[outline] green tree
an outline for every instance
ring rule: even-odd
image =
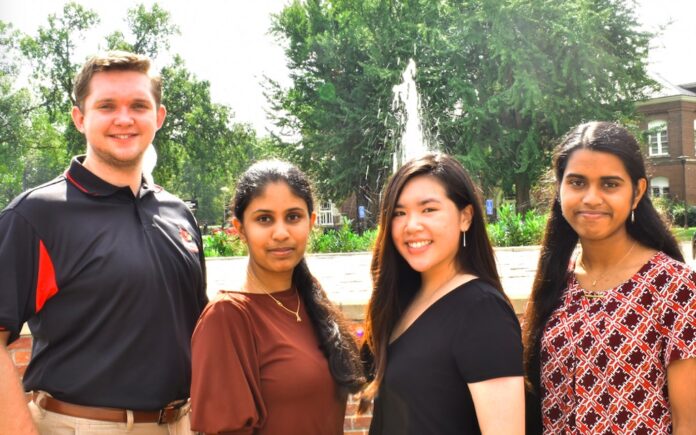
[[[65,139],[61,131],[56,129],[54,124],[50,122],[50,116],[42,109],[33,112],[30,120],[31,126],[27,139],[28,146],[25,150],[22,160],[24,165],[22,179],[22,190],[38,185],[53,179],[64,171],[71,157],[69,150],[65,147]]]
[[[60,162],[60,166],[64,167],[64,156],[59,154],[63,148],[61,138],[51,126],[46,111],[43,106],[35,104],[29,89],[17,87],[22,56],[19,47],[20,33],[12,28],[9,23],[0,22],[0,46],[6,55],[0,62],[0,205],[4,206],[14,197],[29,186],[42,183],[54,177],[57,172],[50,170],[56,167],[56,162]]]
[[[650,34],[641,31],[630,7],[622,0],[570,0],[555,3],[544,0],[404,1],[371,0],[311,0],[293,2],[274,18],[273,31],[287,43],[286,53],[293,83],[287,90],[271,83],[270,98],[277,110],[277,126],[287,128],[302,138],[288,152],[306,168],[325,180],[323,190],[338,200],[353,188],[378,191],[385,177],[400,129],[391,112],[392,90],[409,58],[413,58],[419,67],[416,79],[423,103],[423,122],[428,137],[434,138],[443,150],[458,156],[485,187],[497,186],[516,196],[519,211],[529,206],[529,191],[549,163],[551,146],[569,127],[586,119],[620,119],[632,114],[634,101],[642,97],[642,90],[651,84],[645,69]]]
[[[172,64],[161,71],[165,85],[163,103],[168,109],[167,119],[155,138],[154,144],[158,152],[158,164],[154,175],[158,183],[168,186],[176,186],[174,191],[183,197],[199,199],[198,217],[209,222],[215,222],[222,217],[223,202],[230,199],[220,191],[221,187],[233,186],[235,177],[245,169],[249,162],[257,158],[255,133],[249,126],[232,122],[233,117],[229,107],[211,102],[209,82],[195,78],[185,67],[183,60],[177,56]]]
[[[29,132],[29,126],[26,120],[26,114],[30,106],[30,97],[27,90],[13,91],[12,86],[14,78],[10,75],[0,71],[0,206],[6,205],[12,197],[16,196],[22,189],[22,180],[23,164],[22,160],[25,140]]]
[[[48,25],[39,27],[36,37],[26,36],[21,43],[22,52],[32,65],[34,85],[38,92],[40,103],[48,114],[50,122],[64,132],[65,146],[69,154],[76,154],[82,151],[84,142],[81,135],[71,123],[70,112],[75,103],[72,91],[73,80],[81,62],[76,62],[75,53],[78,44],[85,39],[85,32],[100,22],[96,13],[76,3],[67,3],[60,15],[52,14],[48,16]]]
[[[128,11],[126,21],[127,25],[133,36],[133,41],[129,43],[122,32],[116,31],[106,37],[107,49],[112,50],[123,50],[146,55],[151,58],[155,58],[164,51],[168,51],[170,47],[170,38],[180,34],[179,27],[171,23],[171,14],[155,3],[149,11],[142,4]]]
[[[273,108],[277,110],[276,125],[300,139],[287,145],[287,139],[281,138],[284,153],[311,174],[323,196],[339,202],[351,194],[356,194],[358,204],[368,206],[374,213],[378,203],[377,197],[391,166],[391,144],[387,143],[388,136],[391,98],[391,89],[400,73],[396,65],[397,59],[376,44],[373,32],[367,19],[376,14],[375,10],[383,6],[378,1],[350,1],[330,3],[320,1],[294,2],[274,18],[273,32],[287,41],[286,54],[293,84],[289,90],[283,90],[274,82],[269,83],[269,95]]]
[[[559,137],[575,124],[589,119],[618,120],[633,115],[634,101],[642,98],[644,90],[653,84],[645,70],[650,35],[639,30],[639,25],[632,11],[624,0],[607,0],[551,2],[534,0],[513,3],[501,0],[488,0],[466,14],[474,34],[484,34],[487,38],[474,44],[477,63],[474,75],[469,76],[471,85],[476,91],[454,101],[463,110],[449,123],[444,123],[438,132],[453,152],[460,155],[470,168],[479,174],[486,185],[494,185],[498,179],[506,193],[514,193],[518,211],[528,208],[530,190],[548,166],[552,149]],[[427,93],[425,97],[428,105],[437,112],[446,108],[439,105],[441,93]],[[452,72],[456,77],[461,70],[452,65]]]
[[[19,67],[14,54],[18,34],[10,24],[0,21],[0,46],[7,55],[0,60],[0,205],[4,206],[22,189],[22,157],[23,145],[28,132],[29,126],[26,115],[31,109],[31,101],[29,92],[25,89],[15,90],[13,85],[17,77]]]
[[[20,47],[21,34],[8,23],[0,22],[0,46],[6,55],[0,62],[0,205],[4,206],[14,197],[28,187],[42,183],[51,179],[64,167],[67,159],[62,136],[52,125],[47,112],[42,104],[37,104],[28,89],[17,86],[21,66],[23,59]]]

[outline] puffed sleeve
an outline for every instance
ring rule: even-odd
[[[696,273],[685,266],[682,270],[675,270],[674,279],[670,281],[668,290],[663,293],[666,299],[662,319],[662,325],[666,331],[666,338],[664,358],[665,368],[674,360],[696,358]]]
[[[468,306],[463,308],[461,322],[453,337],[452,349],[458,369],[467,383],[473,383],[501,377],[523,375],[521,334],[519,322],[512,309],[503,298],[493,292],[498,291],[491,287],[476,295]]]
[[[261,395],[259,364],[251,320],[243,302],[228,296],[213,301],[202,313],[192,338],[191,429],[207,433],[250,434],[264,424],[267,412]]]
[[[36,313],[45,301],[54,293],[51,289],[39,293],[37,298],[37,287],[42,287],[42,281],[39,275],[39,260],[42,244],[32,228],[23,217],[12,210],[4,210],[0,216],[0,330],[10,332],[10,343],[18,338],[23,323]],[[42,275],[49,277],[53,277],[46,269]]]

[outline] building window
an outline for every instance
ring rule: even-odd
[[[650,184],[651,192],[653,197],[669,196],[669,179],[665,177],[655,177],[650,180]]]
[[[651,156],[658,156],[669,155],[669,147],[667,129],[667,121],[653,121],[648,124],[648,132],[649,154]]]
[[[332,202],[328,201],[321,201],[320,204],[318,216],[319,226],[333,226],[333,206]]]

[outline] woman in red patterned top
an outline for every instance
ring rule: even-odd
[[[544,433],[595,434],[696,434],[696,273],[686,266],[675,239],[663,223],[646,193],[647,177],[640,149],[634,137],[622,127],[608,122],[591,122],[578,126],[569,132],[558,148],[554,163],[557,189],[547,226],[536,276],[526,315],[524,338],[527,374],[533,392],[528,420],[530,433],[536,432],[533,422],[542,423]],[[573,255],[578,240],[581,246],[580,254]]]

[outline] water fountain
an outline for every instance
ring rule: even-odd
[[[393,168],[394,172],[407,161],[433,150],[424,134],[422,125],[420,96],[415,83],[416,65],[414,59],[410,59],[402,75],[402,82],[392,88],[393,96],[392,109],[397,116],[401,130],[401,137],[393,155]]]
[[[152,144],[149,145],[144,154],[142,164],[142,172],[149,185],[154,185],[153,172],[156,166],[157,162],[157,154],[156,150]]]

